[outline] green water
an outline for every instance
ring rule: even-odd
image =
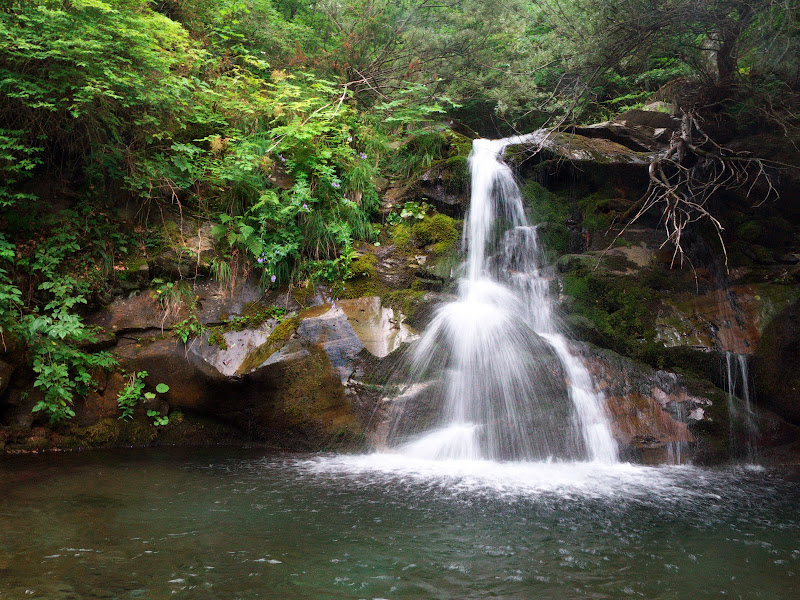
[[[650,599],[751,598],[794,600],[800,596],[800,480],[795,472],[557,465],[450,464],[415,463],[392,457],[345,457],[269,454],[260,450],[138,450],[5,458],[0,465],[0,598],[97,599],[470,598],[557,599],[645,598]]]

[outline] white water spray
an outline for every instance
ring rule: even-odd
[[[465,225],[466,260],[457,300],[441,306],[414,352],[413,384],[423,380],[439,369],[439,385],[428,385],[422,399],[406,393],[398,408],[389,443],[399,445],[399,452],[416,458],[471,460],[541,460],[551,458],[615,463],[619,457],[601,395],[595,391],[589,372],[561,333],[554,313],[550,289],[552,281],[543,268],[536,230],[526,220],[522,198],[510,168],[500,159],[505,146],[525,141],[524,137],[499,140],[475,140],[470,158],[472,181],[471,202]],[[439,411],[431,429],[411,437],[409,424],[425,403]]]

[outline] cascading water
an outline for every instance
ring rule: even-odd
[[[751,394],[747,360],[747,355],[725,351],[729,420],[729,436],[732,454],[737,455],[741,454],[738,441],[741,436],[737,435],[737,429],[742,432],[745,449],[744,455],[748,462],[753,462],[755,458],[755,442],[758,432],[756,417],[751,401]],[[742,401],[737,409],[737,397]]]
[[[602,396],[595,392],[587,369],[560,332],[550,292],[551,282],[543,267],[535,228],[526,221],[522,198],[510,168],[500,158],[505,147],[524,138],[509,138],[501,140],[475,140],[470,158],[472,181],[471,202],[465,225],[466,258],[457,300],[441,306],[413,353],[410,383],[395,400],[396,410],[387,442],[404,454],[419,458],[444,459],[541,460],[545,459],[590,460],[612,463],[617,461],[617,445],[611,433]],[[428,430],[421,432],[408,423],[421,421]]]

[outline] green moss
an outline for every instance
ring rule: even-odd
[[[449,146],[449,151],[448,153],[451,158],[462,158],[466,163],[466,158],[470,153],[472,149],[472,139],[464,135],[451,130],[446,130],[443,134]]]
[[[604,333],[613,339],[613,349],[637,357],[646,350],[645,346],[654,339],[655,335],[652,310],[653,292],[629,277],[621,277],[587,270],[582,266],[566,274],[563,281],[563,293],[571,298],[569,306],[574,312],[590,320]]]
[[[762,236],[762,228],[760,224],[754,220],[749,220],[740,225],[736,229],[736,236],[743,241],[748,242],[754,242]]]
[[[411,228],[407,225],[403,223],[400,223],[393,228],[391,233],[392,241],[397,248],[403,250],[408,250],[411,246]]]
[[[359,277],[357,278],[349,279],[344,283],[341,294],[341,298],[351,299],[372,296],[381,296],[385,290],[384,286],[380,285],[374,278],[368,277]]]
[[[540,241],[551,262],[560,256],[568,252],[570,248],[570,239],[571,237],[569,229],[562,223],[544,223],[537,230]]]
[[[271,319],[275,319],[280,323],[286,313],[284,308],[272,305],[265,305],[259,301],[255,301],[247,304],[243,307],[241,315],[236,315],[229,317],[226,323],[217,327],[211,328],[208,339],[208,344],[217,346],[222,350],[227,350],[227,343],[223,334],[233,331],[242,331],[248,329],[256,329],[264,323]]]
[[[615,200],[607,191],[598,191],[581,198],[578,202],[579,207],[583,215],[583,226],[593,232],[603,229],[607,229],[613,221],[615,216],[618,216],[616,211]]]
[[[157,439],[160,430],[148,421],[142,418],[136,418],[130,421],[113,418],[105,418],[93,424],[85,427],[72,426],[66,429],[58,442],[58,446],[62,448],[112,447],[121,446],[149,446]]]
[[[294,288],[291,293],[293,298],[300,306],[305,307],[312,302],[316,294],[315,286],[310,283],[301,287]]]
[[[437,254],[443,254],[454,247],[459,238],[459,233],[455,225],[455,220],[448,216],[443,214],[437,214],[430,217],[426,217],[422,220],[414,224],[411,231],[414,242],[418,247],[432,246],[433,251]]]
[[[342,283],[340,297],[350,299],[369,296],[381,296],[385,291],[385,286],[379,282],[375,276],[378,259],[375,255],[369,252],[364,252],[350,264],[349,268],[351,273],[350,277]]]
[[[468,160],[466,155],[456,155],[446,160],[442,165],[442,174],[441,176],[445,189],[449,192],[457,194],[466,193],[469,189],[471,177],[468,164]]]
[[[210,330],[208,340],[209,345],[213,345],[217,346],[221,350],[227,350],[228,346],[223,332],[220,327],[215,327]]]
[[[349,269],[353,277],[362,277],[369,278],[374,277],[377,263],[377,257],[373,254],[369,252],[364,252],[350,263]]]
[[[286,312],[284,308],[273,305],[267,305],[258,300],[247,304],[243,307],[240,315],[236,315],[229,317],[228,321],[225,325],[221,326],[223,332],[236,331],[242,331],[246,329],[254,329],[271,319],[276,319],[281,320]]]
[[[538,232],[543,248],[549,260],[553,261],[569,251],[571,234],[565,223],[571,218],[573,210],[567,190],[556,192],[549,190],[534,180],[529,180],[522,188],[522,194],[531,223],[539,225]]]
[[[571,217],[572,211],[567,191],[556,193],[549,190],[534,180],[529,180],[522,188],[521,192],[532,222],[537,224],[544,223],[554,223],[563,224]]]
[[[168,241],[174,244],[180,244],[181,237],[181,232],[178,224],[173,221],[169,220],[165,220],[163,224],[166,235],[167,241]]]
[[[417,327],[420,323],[420,315],[421,309],[428,305],[425,299],[427,291],[423,290],[406,289],[388,293],[383,299],[384,305],[400,311],[405,315],[409,324]]]
[[[257,348],[247,356],[237,371],[238,375],[247,373],[261,365],[273,354],[283,346],[296,331],[300,324],[301,320],[297,315],[285,319],[279,324],[275,328],[267,339],[266,342]]]

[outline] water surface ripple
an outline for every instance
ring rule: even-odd
[[[733,598],[796,599],[800,554],[800,479],[795,471],[634,466],[593,463],[501,463],[485,461],[426,461],[399,455],[292,455],[240,449],[188,450],[169,449],[96,452],[71,455],[12,458],[0,462],[0,599],[152,599],[415,598],[600,599],[633,598],[664,599]]]

